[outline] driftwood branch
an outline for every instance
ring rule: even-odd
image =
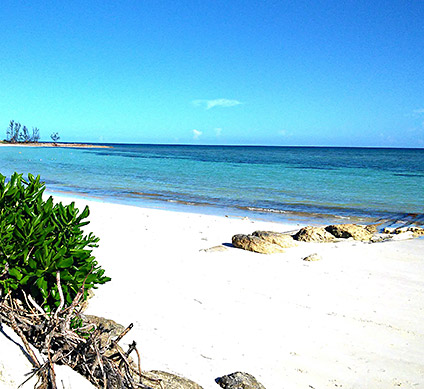
[[[60,275],[60,271],[57,271],[56,276],[57,285],[58,291],[60,298],[60,303],[56,311],[55,312],[55,318],[57,318],[58,313],[62,310],[65,303],[64,297],[61,285]]]

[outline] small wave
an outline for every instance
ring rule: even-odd
[[[291,167],[295,169],[306,170],[323,170],[327,171],[338,170],[335,168],[331,167],[327,167],[311,166],[305,165],[307,166],[297,166]]]
[[[393,173],[394,176],[409,177],[424,177],[424,174],[416,173]]]

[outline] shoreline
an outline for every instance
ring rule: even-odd
[[[11,147],[57,147],[62,148],[60,147],[71,148],[113,148],[113,146],[101,145],[90,144],[78,143],[63,143],[57,142],[59,143],[48,142],[26,143],[16,143],[0,142],[0,146]]]
[[[254,207],[236,206],[229,206],[189,201],[161,199],[160,195],[148,194],[136,197],[130,196],[122,196],[92,195],[88,194],[62,190],[47,190],[46,193],[53,196],[83,199],[99,202],[132,206],[140,208],[149,208],[167,210],[188,213],[194,213],[219,216],[232,216],[241,218],[245,217],[255,220],[288,224],[309,223],[315,226],[326,224],[340,224],[344,223],[369,224],[375,224],[380,225],[382,230],[385,226],[393,228],[398,227],[409,226],[424,227],[424,220],[422,220],[422,215],[412,213],[395,215],[397,217],[368,216],[327,214],[314,212],[279,211],[279,212],[255,209]]]
[[[54,199],[68,203],[74,200],[80,212],[87,203],[91,212],[86,230],[100,237],[99,247],[93,253],[112,281],[98,288],[86,313],[113,319],[125,326],[134,322],[134,327],[121,343],[126,347],[134,339],[139,346],[143,370],[158,369],[184,376],[196,382],[205,389],[217,389],[215,378],[237,371],[250,373],[267,388],[371,387],[376,388],[416,387],[424,384],[424,325],[421,319],[424,303],[422,296],[424,265],[422,258],[424,239],[369,244],[355,241],[300,245],[281,254],[263,255],[231,247],[232,234],[251,233],[256,230],[292,231],[304,226],[239,218],[155,209],[65,197],[54,195]],[[324,259],[316,262],[304,262],[301,258],[316,251]],[[224,245],[226,250],[219,252],[200,251],[218,245]]]
[[[407,165],[398,162],[408,154],[367,153],[358,156],[351,150],[348,156],[338,153],[331,155],[322,152],[301,154],[270,151],[253,155],[243,148],[229,155],[221,150],[194,148],[179,150],[175,148],[163,149],[154,146],[132,147],[113,145],[115,149],[63,148],[3,148],[3,174],[10,175],[15,171],[39,173],[51,190],[75,192],[77,196],[104,198],[107,202],[117,202],[141,206],[168,208],[195,206],[200,212],[215,213],[228,213],[276,221],[314,219],[314,223],[319,224],[331,220],[335,222],[348,221],[363,223],[388,222],[424,223],[422,211],[422,194],[419,189],[422,179],[419,173],[422,169],[420,153],[413,153]],[[378,168],[386,166],[393,157],[397,157],[395,166],[380,174]],[[365,156],[370,156],[370,163],[363,165],[359,162]],[[314,169],[312,161],[319,167]],[[418,173],[414,176],[414,165]]]
[[[108,204],[121,205],[145,209],[154,209],[173,212],[191,213],[195,214],[222,217],[246,218],[259,222],[276,223],[288,225],[299,225],[303,223],[310,223],[315,226],[326,224],[337,224],[349,222],[363,224],[372,224],[379,219],[371,217],[341,216],[302,212],[277,212],[255,211],[248,208],[250,207],[238,207],[220,206],[211,204],[197,203],[174,200],[165,200],[159,199],[154,196],[147,196],[136,201],[131,197],[118,197],[98,196],[78,193],[70,191],[52,190],[46,190],[46,194],[55,197],[67,199],[76,199]]]

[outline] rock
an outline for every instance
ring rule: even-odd
[[[391,229],[386,228],[384,231],[384,232],[394,234],[401,234],[409,232],[412,232],[415,238],[416,237],[423,236],[424,234],[424,228],[420,227],[398,227],[400,228]],[[388,232],[389,230],[391,231],[389,232]],[[388,231],[386,232],[387,229]]]
[[[270,243],[276,244],[282,247],[283,248],[287,248],[294,247],[298,245],[291,235],[276,232],[268,231],[255,231],[252,235],[260,238]]]
[[[228,249],[228,247],[222,245],[218,245],[206,249],[202,249],[199,251],[206,252],[220,252],[227,251]]]
[[[232,237],[232,243],[234,247],[240,248],[246,250],[264,254],[280,253],[284,252],[283,248],[275,244],[266,241],[256,236],[239,234]]]
[[[143,372],[143,376],[148,377],[154,379],[152,380],[145,378],[142,379],[142,383],[153,389],[160,389],[164,388],[169,389],[202,389],[202,387],[196,383],[186,378],[169,373],[166,372],[153,370],[154,371]],[[163,385],[160,385],[160,383],[154,380],[161,380]]]
[[[414,234],[412,231],[408,231],[406,232],[393,235],[391,240],[399,241],[403,240],[412,239],[416,236]]]
[[[387,227],[383,229],[383,233],[386,234],[391,234],[395,233],[395,228],[389,228]]]
[[[81,302],[78,306],[81,313],[85,312],[89,305],[89,300],[94,297],[94,293],[93,289],[89,289],[87,292],[87,298]]]
[[[424,236],[424,228],[420,227],[410,227],[409,226],[408,231],[411,231],[414,235],[415,237]]]
[[[316,253],[315,253],[308,255],[309,256],[303,258],[304,261],[317,261],[322,260],[322,257]]]
[[[374,224],[372,224],[364,226],[365,229],[372,234],[373,234],[377,233],[378,229],[378,226]]]
[[[266,389],[263,385],[257,381],[255,377],[247,373],[240,372],[236,372],[216,379],[216,383],[224,389]]]
[[[84,317],[87,321],[96,325],[96,327],[102,325],[105,330],[107,330],[110,337],[115,338],[119,336],[125,329],[126,327],[110,319],[105,319],[107,318],[100,317],[93,315],[84,315]]]
[[[394,229],[393,233],[395,234],[399,234],[404,233],[409,231],[409,228],[407,227],[399,227],[395,229]]]
[[[370,240],[371,243],[378,243],[390,240],[392,239],[393,235],[385,233],[386,234],[374,234],[372,238]]]
[[[296,240],[306,242],[331,242],[335,240],[335,237],[330,232],[326,231],[323,227],[318,227],[308,226],[299,230],[293,237]]]
[[[105,347],[110,345],[111,341],[117,338],[127,328],[122,325],[110,319],[105,318],[92,315],[81,315],[85,322],[92,323],[97,327],[101,326],[107,331],[101,334],[100,339],[101,345]],[[110,356],[115,354],[120,351],[125,354],[125,352],[119,344],[114,344],[113,346],[108,348],[105,352],[105,356]],[[128,359],[129,363],[136,369],[138,368],[131,356],[129,356]]]
[[[333,235],[338,238],[352,238],[359,241],[368,241],[372,238],[373,234],[366,228],[362,226],[354,224],[342,224],[338,225],[332,225],[325,227],[325,230]]]

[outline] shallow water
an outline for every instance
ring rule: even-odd
[[[274,219],[285,218],[291,215],[349,218],[423,221],[424,187],[424,149],[322,148],[302,147],[219,146],[141,145],[115,145],[108,149],[80,149],[45,147],[0,147],[0,173],[8,177],[14,172],[39,174],[45,182],[49,193],[64,192],[141,206],[158,205],[166,203],[198,205],[220,212],[225,210],[250,215],[270,216]]]

